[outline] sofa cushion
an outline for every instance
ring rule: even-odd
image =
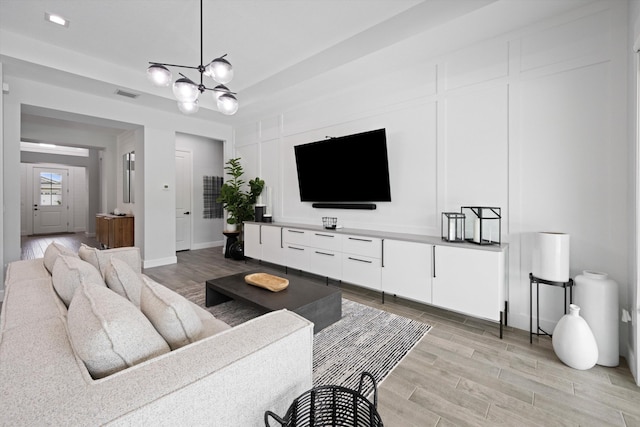
[[[107,288],[88,281],[84,281],[76,290],[68,310],[68,327],[70,339],[77,354],[82,359],[93,378],[101,378],[170,351],[169,347],[146,317],[129,301]]]
[[[64,255],[59,255],[53,267],[52,279],[54,288],[59,296],[68,308],[75,293],[76,289],[83,280],[92,282],[97,285],[106,286],[101,274],[90,264],[76,257]]]
[[[56,260],[59,255],[64,255],[78,257],[78,255],[71,249],[57,242],[53,242],[49,244],[44,253],[44,265],[51,275],[52,274],[54,265]]]
[[[141,294],[140,308],[157,330],[164,338],[173,350],[198,340],[202,332],[202,323],[199,317],[192,308],[190,302],[185,298],[162,285],[143,275],[143,284]]]
[[[136,273],[141,273],[141,260],[139,247],[125,247],[102,250],[82,244],[81,245],[78,252],[80,258],[90,263],[104,275],[106,267],[112,257],[125,261]]]
[[[140,296],[142,285],[142,280],[141,275],[135,272],[128,263],[118,258],[112,257],[107,265],[105,269],[104,276],[105,281],[108,287],[115,292],[131,301],[136,307],[140,308]]]

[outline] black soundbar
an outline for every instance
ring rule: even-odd
[[[312,206],[314,208],[320,208],[343,209],[351,209],[372,210],[376,210],[376,204],[370,203],[313,203]]]

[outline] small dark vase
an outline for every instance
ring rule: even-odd
[[[229,249],[230,253],[230,257],[235,260],[244,260],[244,246],[243,241],[236,241],[231,245]]]

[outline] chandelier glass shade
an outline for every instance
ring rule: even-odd
[[[157,62],[149,62],[150,66],[147,69],[147,79],[156,86],[161,87],[169,86],[173,78],[171,72],[168,67],[176,67],[197,70],[200,74],[200,84],[196,83],[180,72],[181,77],[174,82],[172,87],[173,93],[178,103],[178,109],[185,114],[195,114],[199,108],[198,101],[200,94],[207,90],[212,91],[213,97],[219,111],[226,115],[233,115],[239,110],[238,100],[225,84],[229,83],[233,79],[234,73],[231,63],[225,59],[226,54],[213,60],[207,64],[203,66],[203,33],[202,0],[200,0],[200,66],[191,66],[161,63]],[[206,87],[204,83],[204,76],[210,77],[219,84],[213,88]]]

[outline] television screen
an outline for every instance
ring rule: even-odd
[[[306,202],[374,202],[391,201],[385,128],[376,130],[294,146],[301,201]]]

